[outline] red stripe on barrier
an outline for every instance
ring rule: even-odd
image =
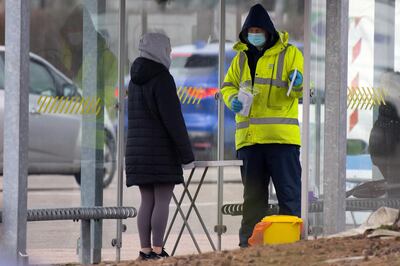
[[[356,109],[350,116],[350,120],[349,131],[351,131],[358,122],[358,112]]]
[[[355,45],[354,47],[353,45],[352,54],[352,64],[355,60],[359,55],[361,50],[361,46],[362,42],[361,38],[360,38]]]

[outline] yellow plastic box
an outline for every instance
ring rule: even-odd
[[[270,216],[267,216],[261,221],[271,225],[267,226],[264,231],[263,240],[264,245],[269,244],[280,244],[291,243],[299,241],[301,236],[302,226],[303,222],[302,219],[296,216],[282,215],[274,215]]]

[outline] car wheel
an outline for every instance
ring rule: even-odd
[[[116,170],[116,144],[113,137],[108,134],[110,133],[106,133],[106,141],[104,147],[104,163],[103,184],[103,188],[107,188],[111,183],[114,177]],[[80,186],[81,182],[81,173],[77,173],[76,175],[75,173],[75,179],[76,181]]]

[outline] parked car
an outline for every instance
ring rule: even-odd
[[[74,175],[77,182],[80,184],[81,177],[80,172],[81,172],[82,114],[39,112],[38,107],[38,101],[40,96],[50,96],[83,97],[80,89],[68,78],[43,58],[31,53],[29,69],[30,70],[29,91],[29,119],[28,174],[51,174]],[[104,129],[105,133],[103,186],[106,187],[112,182],[116,169],[116,138],[113,130],[113,126],[104,108]],[[4,46],[0,48],[0,125],[3,125],[4,111],[4,53],[5,51]],[[7,151],[3,151],[3,128],[0,131],[0,173],[3,174],[3,153]]]
[[[218,117],[218,104],[215,98],[215,94],[219,91],[218,78],[218,61],[219,43],[204,44],[199,43],[196,44],[173,47],[171,55],[172,61],[170,70],[175,80],[178,92],[181,97],[182,111],[192,144],[196,159],[199,160],[215,160],[217,155]],[[234,159],[236,154],[234,137],[235,127],[235,114],[225,106],[224,140],[225,146],[225,159]],[[225,43],[225,75],[236,52],[232,49],[233,43]],[[193,98],[189,103],[189,99]]]

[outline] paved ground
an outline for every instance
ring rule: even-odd
[[[56,263],[77,262],[76,247],[80,232],[80,223],[69,221],[52,221],[50,222],[29,222],[28,227],[28,252],[31,263]],[[28,208],[78,207],[80,203],[80,189],[72,176],[56,176],[29,176]],[[216,236],[213,230],[217,222],[217,187],[216,183],[217,177],[216,170],[210,169],[208,173],[204,184],[198,196],[197,205],[208,229],[216,242]],[[225,169],[224,202],[241,202],[242,194],[242,187],[240,180],[239,168]],[[136,218],[126,220],[127,230],[123,235],[122,259],[130,260],[136,257],[139,247],[139,239],[137,233]],[[103,259],[108,260],[115,260],[115,250],[111,245],[111,241],[116,235],[116,221],[110,220],[103,223]],[[228,228],[227,233],[223,236],[222,247],[226,249],[236,248],[238,241],[237,232],[240,225],[240,217],[224,216],[224,223]],[[199,241],[202,252],[212,250],[193,211],[189,222]],[[137,188],[124,188],[124,205],[138,208],[140,200]],[[104,206],[116,206],[117,192],[117,183],[115,179],[108,189],[104,189]],[[186,230],[177,250],[177,254],[189,254],[197,252]],[[167,245],[167,250],[171,250],[183,221],[179,218],[174,227],[172,235]],[[194,177],[194,184],[190,188],[193,196],[201,175],[199,171]],[[175,194],[179,196],[183,189],[179,186],[175,188]],[[175,204],[170,205],[170,219],[175,209]],[[188,210],[189,203],[186,198],[183,209]],[[0,207],[2,207],[2,198],[0,198]]]
[[[76,253],[77,241],[80,234],[80,223],[69,221],[53,221],[51,222],[29,222],[28,227],[28,252],[31,263],[56,263],[79,262]],[[80,207],[80,188],[76,183],[73,176],[56,176],[29,176],[28,208],[47,208]],[[206,177],[205,182],[198,196],[197,205],[208,229],[216,244],[216,235],[213,231],[217,221],[217,173],[215,169],[210,169]],[[238,166],[225,169],[224,180],[224,203],[238,203],[242,201],[243,188],[240,182],[240,175]],[[127,226],[127,230],[123,235],[122,260],[131,260],[137,257],[139,246],[139,241],[135,218],[124,221]],[[238,239],[237,233],[240,226],[240,217],[224,216],[224,223],[227,227],[227,232],[222,236],[222,249],[237,249]],[[103,222],[103,260],[115,261],[115,250],[111,245],[111,240],[116,236],[116,223],[113,219]],[[193,211],[189,222],[203,252],[212,250],[205,236],[201,226]],[[175,254],[184,255],[197,253],[196,249],[186,229]],[[139,193],[137,187],[129,188],[124,187],[124,205],[138,208],[140,203]],[[115,178],[110,187],[104,190],[104,206],[116,206],[117,192],[117,182]],[[171,251],[178,233],[182,224],[180,217],[174,227],[171,236],[166,246],[167,251]],[[193,196],[202,173],[197,172],[194,178],[194,184],[191,185],[190,190]],[[358,222],[362,222],[368,213],[356,215]],[[182,193],[182,186],[177,186],[174,193],[178,196]],[[170,219],[175,209],[175,204],[170,205]],[[183,207],[186,211],[189,206],[187,197]],[[353,222],[348,212],[348,223]],[[2,208],[2,197],[0,197],[0,208]],[[2,180],[0,176],[0,189],[2,186]],[[184,176],[188,177],[188,171]]]

